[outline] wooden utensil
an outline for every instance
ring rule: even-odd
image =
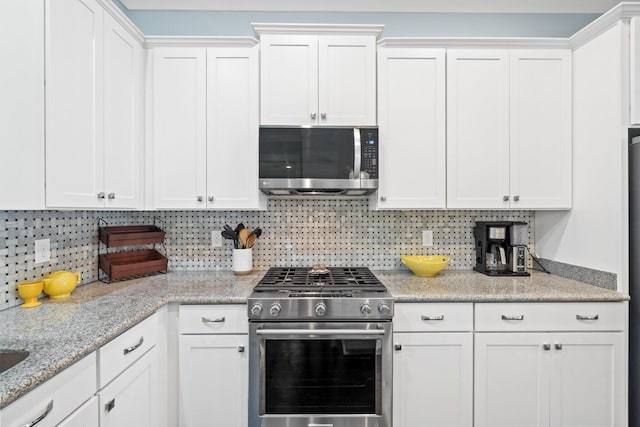
[[[246,243],[246,247],[248,248],[250,248],[254,245],[257,238],[257,235],[252,233],[248,236]]]
[[[246,228],[242,228],[244,229],[239,230],[238,234],[239,246],[240,249],[247,248],[247,237],[248,239],[250,233],[249,232]]]

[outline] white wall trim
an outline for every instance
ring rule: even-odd
[[[112,1],[106,0],[98,0],[99,4],[104,8],[104,10],[108,13],[134,37],[139,43],[144,44],[145,40],[145,36],[140,30]]]
[[[617,24],[620,20],[627,19],[640,15],[640,4],[629,2],[622,2],[573,35],[569,38],[571,47],[574,50],[582,46]]]
[[[397,37],[381,39],[378,43],[378,47],[404,47],[460,48],[533,48],[560,49],[568,49],[570,46],[568,38],[479,38],[453,37],[427,37],[421,38]]]
[[[251,37],[228,37],[206,36],[147,36],[145,39],[145,47],[149,48],[158,47],[251,47],[258,44],[258,40]]]
[[[332,24],[316,24],[294,23],[252,23],[251,25],[257,37],[263,34],[310,34],[333,35],[371,35],[380,37],[385,25],[366,24],[356,25]]]

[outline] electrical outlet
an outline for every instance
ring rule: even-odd
[[[217,230],[215,230],[211,232],[211,247],[216,248],[221,248],[222,246],[222,238],[221,231]]]
[[[423,230],[422,233],[422,246],[433,246],[433,231],[431,230]]]
[[[35,240],[35,263],[37,264],[47,262],[49,262],[51,258],[50,243],[50,239],[41,239],[39,240]]]

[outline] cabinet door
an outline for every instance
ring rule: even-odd
[[[142,113],[141,107],[142,67],[142,47],[111,15],[105,14],[104,27],[104,155],[105,181],[104,190],[107,196],[105,206],[109,208],[139,208],[142,200],[141,193],[141,134]]]
[[[509,207],[509,56],[508,50],[459,50],[451,49],[447,53],[447,208],[472,208],[497,209]]]
[[[631,17],[630,24],[630,74],[631,78],[630,85],[630,124],[634,126],[640,125],[640,16]]]
[[[155,427],[160,425],[160,417],[161,407],[159,399],[159,392],[160,382],[157,358],[157,349],[154,347],[141,358],[123,372],[104,388],[98,392],[100,413],[100,427]]]
[[[529,333],[525,334],[507,333],[475,333],[475,392],[474,427],[546,427],[549,422],[549,391],[550,351],[544,349],[543,344],[551,344],[548,334]]]
[[[563,333],[552,336],[551,400],[551,412],[550,425],[554,427],[620,427],[626,424],[626,414],[624,354],[624,333]]]
[[[102,127],[103,85],[103,10],[96,0],[48,0],[46,4],[46,19],[48,24],[46,40],[46,207],[82,207],[87,208],[104,206],[104,200],[98,196],[103,190],[103,132]]]
[[[443,427],[472,427],[473,384],[472,380],[473,358],[473,338],[471,333],[396,333],[394,337],[393,381],[393,425],[408,427],[436,426]],[[401,349],[396,349],[399,344]]]
[[[446,152],[445,89],[445,49],[398,49],[390,48],[379,50],[378,102],[379,106],[379,128],[381,144],[379,189],[372,206],[382,209],[429,209],[445,207]]]
[[[159,48],[153,50],[154,60],[153,81],[153,123],[150,138],[153,148],[154,204],[156,208],[205,208],[206,184],[206,49],[196,48]]]
[[[558,209],[571,207],[572,173],[571,134],[571,54],[569,50],[518,50],[510,52],[510,97],[511,101],[510,136],[511,151],[510,182],[511,207],[518,209]]]
[[[59,427],[99,427],[99,418],[98,416],[99,412],[98,399],[95,395],[69,416],[56,426]]]
[[[180,427],[230,426],[243,427],[248,425],[248,370],[247,335],[183,335],[179,336]]]
[[[261,100],[260,121],[261,125],[314,125],[318,123],[319,114],[318,109],[318,36],[296,35],[262,35],[260,42],[261,55],[260,64]]]
[[[320,36],[318,44],[318,83],[319,97],[318,102],[319,124],[329,126],[353,126],[376,125],[376,38],[372,36]]]
[[[2,33],[0,40],[0,56],[4,58],[0,71],[0,145],[4,160],[0,169],[0,210],[44,209],[45,203],[45,133],[44,122],[45,118],[44,57],[45,53],[44,40],[44,1],[2,1],[0,5],[0,26]]]
[[[207,50],[207,207],[219,209],[254,209],[259,207],[263,197],[258,187],[258,141],[259,137],[258,86],[258,46],[248,48],[211,48]]]

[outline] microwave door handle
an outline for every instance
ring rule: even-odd
[[[354,162],[353,179],[360,179],[361,171],[361,138],[360,129],[356,128],[353,129],[354,135]]]

